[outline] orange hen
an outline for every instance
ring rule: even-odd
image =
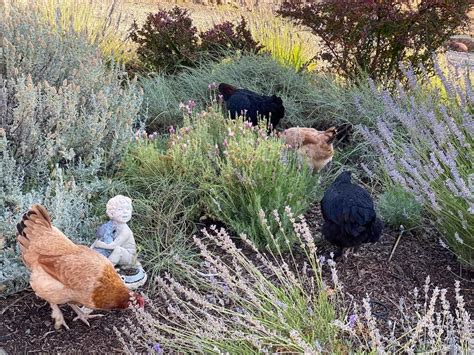
[[[58,304],[69,304],[78,315],[74,320],[80,319],[89,326],[88,319],[103,315],[95,315],[87,314],[77,305],[82,305],[88,308],[104,310],[117,309],[124,309],[134,306],[144,307],[144,300],[141,295],[130,291],[107,258],[88,247],[74,244],[62,232],[52,225],[48,212],[42,205],[35,204],[28,212],[24,214],[21,222],[17,224],[17,239],[19,243],[23,261],[31,272],[30,279],[30,284],[36,295],[48,301],[52,309],[52,317],[55,321],[55,328],[59,329],[62,325],[69,330]]]
[[[297,148],[299,153],[308,158],[308,164],[317,172],[321,170],[324,166],[332,160],[334,154],[333,143],[337,133],[336,128],[332,127],[325,131],[321,131],[311,128],[292,127],[292,128],[287,129],[283,132],[282,136],[286,144],[287,144],[294,148]]]

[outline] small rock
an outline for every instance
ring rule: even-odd
[[[44,321],[44,325],[47,327],[50,327],[52,323],[51,321],[47,320],[48,321]]]
[[[28,328],[25,332],[25,334],[29,335],[31,332],[30,328],[29,330]]]

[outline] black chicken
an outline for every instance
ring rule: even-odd
[[[335,256],[336,258],[342,255],[344,248],[357,247],[364,243],[373,243],[379,240],[383,229],[383,222],[376,215],[372,198],[366,190],[359,186],[351,183],[351,173],[348,171],[344,171],[335,180],[325,193],[321,203],[321,209],[323,217],[325,221],[322,227],[322,234],[330,243],[336,245],[339,249]]]
[[[257,125],[259,117],[265,118],[270,125],[271,129],[275,129],[276,127],[284,116],[285,110],[282,99],[275,95],[269,96],[261,95],[246,89],[240,89],[228,84],[222,83],[217,87],[224,100],[227,111],[230,111],[231,118],[234,119],[240,115],[244,115],[246,119],[254,125]]]

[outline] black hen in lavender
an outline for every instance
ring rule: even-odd
[[[228,84],[221,83],[218,88],[219,92],[223,97],[227,110],[230,114],[231,118],[234,119],[241,115],[243,116],[254,125],[257,125],[259,117],[264,118],[271,129],[275,129],[285,114],[285,110],[282,99],[276,95],[268,96],[262,95],[246,89],[240,89]]]
[[[383,228],[383,222],[376,215],[372,198],[368,192],[360,186],[356,185],[351,182],[351,173],[348,171],[343,171],[335,180],[325,193],[321,203],[321,209],[323,217],[325,221],[322,227],[322,233],[326,240],[339,248],[335,256],[338,257],[342,255],[344,248],[357,247],[364,243],[373,243],[379,240],[381,236]]]

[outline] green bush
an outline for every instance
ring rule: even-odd
[[[241,122],[237,121],[226,124],[228,130],[223,142],[222,152],[223,157],[216,160],[219,174],[207,184],[202,187],[209,195],[208,207],[211,214],[238,233],[246,233],[258,247],[273,246],[269,235],[275,236],[277,246],[284,246],[287,241],[294,242],[291,223],[284,211],[285,207],[289,207],[297,215],[304,213],[314,199],[314,195],[318,182],[304,162],[294,155],[294,151],[287,151],[279,139],[272,137],[267,138],[265,132],[261,127],[258,132]],[[275,211],[282,216],[282,220],[276,220],[269,215]]]
[[[305,163],[301,161],[293,151],[287,151],[282,141],[275,137],[267,137],[263,127],[252,127],[243,121],[226,119],[218,109],[213,108],[199,114],[186,117],[183,128],[171,134],[167,149],[163,151],[155,148],[153,143],[141,143],[131,159],[144,162],[133,166],[133,174],[140,176],[169,176],[179,181],[184,181],[194,188],[199,198],[199,211],[225,223],[237,233],[247,233],[260,246],[272,245],[268,233],[272,233],[280,240],[286,233],[290,238],[293,233],[289,219],[282,219],[280,226],[273,218],[269,218],[269,230],[263,221],[275,210],[284,215],[283,210],[287,205],[296,214],[301,214],[307,209],[314,196],[314,192],[317,188],[317,179],[313,176]]]
[[[380,213],[384,221],[396,229],[403,225],[404,230],[409,230],[419,226],[422,224],[422,205],[416,201],[415,197],[406,191],[400,186],[393,186],[382,194],[379,199],[379,205]]]

